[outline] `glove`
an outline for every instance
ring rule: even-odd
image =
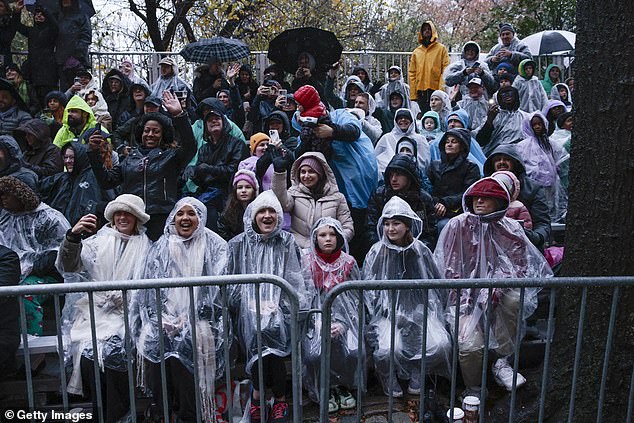
[[[277,173],[282,173],[286,171],[287,169],[288,160],[284,157],[282,156],[278,156],[273,159],[273,163],[274,171]]]

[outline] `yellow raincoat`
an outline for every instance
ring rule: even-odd
[[[422,33],[420,28],[418,34],[418,40],[421,44],[413,51],[410,60],[408,70],[408,77],[411,94],[411,100],[417,100],[418,95],[418,91],[433,90],[443,89],[444,83],[443,74],[445,69],[449,64],[449,56],[446,47],[438,41],[438,34],[435,25],[430,21],[425,21],[431,26],[432,34],[430,43],[427,47],[422,44]]]

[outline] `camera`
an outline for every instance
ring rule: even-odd
[[[317,126],[319,121],[319,119],[314,117],[301,117],[300,115],[300,123],[304,126],[313,128]]]

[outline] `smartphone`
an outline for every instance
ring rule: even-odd
[[[271,141],[272,142],[276,142],[280,140],[278,130],[269,130],[269,137]]]
[[[263,87],[261,90],[262,95],[270,95],[271,91],[271,88],[269,87]]]
[[[74,83],[78,83],[80,82],[80,78],[79,77],[75,77],[74,79]]]
[[[280,89],[278,95],[282,96],[286,96],[288,92],[287,91],[286,89]]]

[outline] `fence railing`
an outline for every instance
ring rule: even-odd
[[[0,287],[0,297],[19,297],[20,317],[26,374],[28,406],[31,411],[35,411],[34,390],[29,349],[29,339],[27,335],[25,307],[21,296],[44,294],[53,296],[58,348],[63,409],[65,413],[69,413],[69,400],[67,389],[61,321],[60,295],[74,293],[87,293],[89,303],[95,384],[98,417],[93,420],[103,423],[104,417],[100,379],[101,381],[96,334],[94,293],[102,291],[121,291],[123,300],[123,316],[125,328],[125,349],[127,356],[127,369],[129,389],[129,396],[132,422],[136,422],[136,405],[132,347],[128,302],[133,290],[147,289],[156,291],[156,301],[158,326],[162,328],[161,319],[161,310],[165,307],[161,302],[160,289],[180,287],[188,289],[190,309],[191,338],[193,354],[193,363],[198,363],[197,354],[196,315],[194,297],[194,287],[205,286],[216,286],[220,288],[222,306],[223,336],[226,388],[230,392],[231,382],[230,355],[228,334],[232,332],[228,324],[228,285],[254,284],[256,289],[256,323],[259,330],[261,323],[260,288],[261,284],[272,284],[282,289],[290,304],[290,325],[293,401],[293,422],[298,423],[302,420],[301,397],[301,371],[299,326],[298,322],[299,310],[299,300],[295,291],[288,282],[276,276],[255,274],[216,277],[172,278],[125,281],[71,283],[31,286]],[[161,385],[163,402],[164,421],[170,421],[168,414],[170,409],[167,402],[167,381],[164,355],[165,341],[163,336],[159,336],[160,350]],[[262,357],[262,340],[259,333],[257,339],[258,366],[260,390],[264,394],[264,383]],[[201,411],[199,378],[198,371],[194,370],[197,421],[201,421]],[[232,396],[228,393],[226,410],[232,410]],[[264,411],[265,395],[260,395],[260,405]]]
[[[481,280],[466,279],[446,280],[406,280],[352,281],[337,285],[327,294],[321,307],[322,317],[320,384],[320,423],[328,423],[328,406],[330,379],[332,306],[338,297],[347,292],[356,292],[361,299],[368,290],[386,290],[391,292],[392,316],[395,316],[395,290],[422,290],[426,299],[429,290],[457,289],[456,299],[460,300],[460,290],[472,288],[489,289],[484,322],[484,335],[480,399],[479,423],[484,423],[486,414],[488,347],[492,321],[492,308],[493,289],[500,288],[520,290],[520,311],[517,316],[517,325],[521,324],[525,288],[550,288],[546,341],[539,399],[538,422],[544,422],[544,410],[554,330],[555,304],[559,290],[571,287],[582,287],[582,293],[579,318],[568,414],[568,423],[575,422],[575,400],[583,340],[588,287],[609,287],[613,290],[610,318],[606,340],[599,394],[596,400],[598,409],[597,423],[601,423],[604,404],[609,363],[621,288],[634,286],[634,277],[606,277],[600,278],[501,279]],[[458,354],[458,329],[460,325],[460,313],[456,311],[452,335],[453,347],[451,371],[450,413],[452,422],[456,395]],[[421,382],[419,415],[421,420],[425,414],[425,388],[427,337],[427,306],[423,312],[420,377]],[[517,330],[513,355],[513,378],[508,419],[508,423],[513,423],[516,418],[516,403],[517,377],[519,361],[520,330]],[[357,421],[362,421],[363,411],[363,370],[360,357],[357,363]],[[392,318],[389,359],[390,377],[388,386],[392,386],[395,356],[395,322]],[[632,373],[631,388],[625,421],[630,422],[634,405],[634,373]],[[364,321],[361,317],[363,304],[359,304],[359,335],[364,333]],[[390,391],[387,422],[392,422],[393,398]],[[360,335],[358,351],[362,351]]]

